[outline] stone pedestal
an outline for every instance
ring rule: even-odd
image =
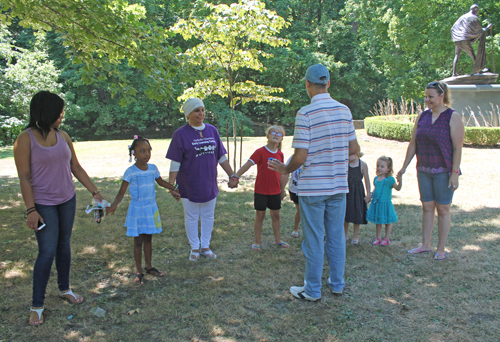
[[[484,120],[488,121],[491,125],[498,127],[499,125],[500,103],[500,85],[496,84],[472,85],[473,84],[459,85],[448,84],[451,94],[451,107],[459,113],[463,115],[466,123],[469,122],[469,126],[475,126],[474,122],[478,122],[481,126],[485,126]]]

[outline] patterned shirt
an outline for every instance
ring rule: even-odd
[[[297,148],[308,149],[308,154],[302,169],[298,183],[298,196],[322,196],[348,192],[347,172],[348,168],[349,142],[356,139],[356,135],[352,121],[352,116],[348,107],[331,98],[328,93],[321,93],[311,98],[311,104],[300,109],[296,117],[294,135],[292,147]]]
[[[432,110],[427,110],[422,113],[417,124],[416,139],[417,170],[433,174],[451,172],[453,159],[453,146],[450,133],[450,120],[454,109],[449,108],[441,113],[439,117],[432,124]]]

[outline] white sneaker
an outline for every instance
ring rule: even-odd
[[[312,302],[318,301],[322,298],[321,297],[317,298],[312,297],[306,294],[305,292],[305,288],[303,285],[302,287],[298,286],[292,286],[290,289],[290,293],[295,297],[301,299],[303,299],[309,301],[314,301]]]
[[[328,278],[327,282],[329,286],[331,293],[336,296],[342,296],[343,292],[344,291],[336,291],[332,290],[331,286],[330,288],[331,281],[330,283],[330,278]]]

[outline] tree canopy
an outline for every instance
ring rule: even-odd
[[[32,92],[48,88],[59,92],[67,102],[65,127],[74,138],[85,138],[97,134],[102,138],[146,130],[151,134],[166,134],[185,122],[178,108],[183,97],[200,96],[207,100],[207,109],[214,112],[212,122],[224,130],[229,117],[244,122],[246,134],[252,134],[252,123],[292,125],[298,109],[309,102],[302,79],[309,64],[322,63],[330,69],[332,82],[329,90],[333,97],[351,108],[354,118],[363,119],[378,101],[387,98],[398,100],[402,96],[421,102],[425,83],[451,76],[454,46],[450,39],[450,28],[458,18],[469,10],[470,4],[464,0],[409,1],[355,0],[268,0],[260,1],[196,0],[89,0],[83,1],[61,0],[0,0],[0,21],[2,25],[0,39],[0,130],[0,143],[9,143],[5,132],[24,120],[27,114],[26,106]],[[484,0],[479,15],[484,28],[490,20],[493,24],[493,37],[487,37],[487,67],[493,69],[492,50],[500,70],[499,46],[500,4],[497,0]],[[473,67],[469,56],[464,55],[459,61],[458,72],[465,74]]]

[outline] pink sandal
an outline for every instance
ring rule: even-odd
[[[380,238],[376,238],[372,243],[372,245],[377,245],[381,244],[382,240]]]
[[[388,246],[390,244],[390,240],[388,239],[383,239],[381,243],[379,244],[382,246]]]

